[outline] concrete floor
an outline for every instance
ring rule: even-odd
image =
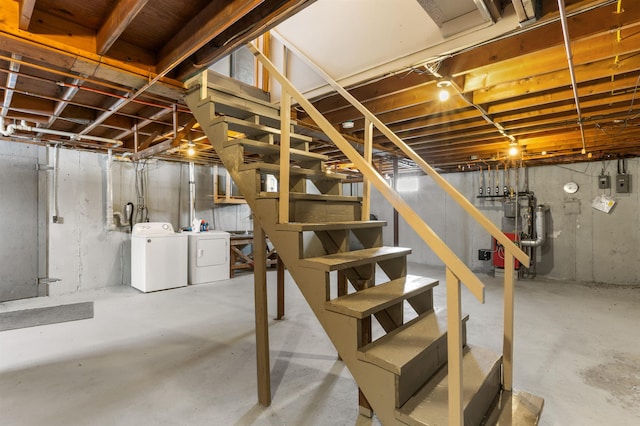
[[[273,403],[267,409],[256,404],[255,361],[253,326],[252,275],[246,274],[227,281],[143,295],[126,287],[62,298],[12,302],[0,305],[3,310],[95,299],[95,319],[0,332],[0,424],[7,425],[379,425],[377,421],[358,416],[355,384],[292,282],[287,281],[287,313],[284,321],[271,321],[270,329]],[[546,398],[541,425],[640,425],[640,345],[637,327],[640,321],[640,287],[592,286],[575,283],[521,280],[517,283],[515,369],[515,387]],[[487,304],[480,305],[466,292],[462,309],[470,314],[469,343],[501,350],[502,299],[500,281],[485,276]],[[443,279],[443,269],[410,265],[410,272]],[[275,272],[269,272],[270,312],[275,313]],[[436,305],[444,306],[444,285],[435,291]]]

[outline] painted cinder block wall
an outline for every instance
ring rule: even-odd
[[[523,189],[524,175],[528,174],[529,189],[535,193],[538,203],[551,207],[547,219],[547,241],[543,247],[537,249],[538,274],[550,279],[579,281],[583,282],[640,285],[639,222],[640,162],[636,159],[627,159],[627,173],[632,175],[631,194],[617,194],[614,188],[605,190],[599,189],[597,179],[603,169],[610,175],[613,186],[617,169],[617,160],[566,165],[532,167],[521,171],[520,182]],[[476,224],[427,176],[419,176],[419,189],[415,192],[402,192],[403,197],[427,222],[464,262],[477,271],[491,271],[489,263],[477,260],[477,249],[490,248],[490,236]],[[479,183],[478,172],[448,173],[444,177],[495,223],[501,225],[503,210],[502,202],[477,198]],[[408,260],[431,265],[442,264],[432,251],[415,235],[405,221],[400,218],[399,229],[400,245],[413,248],[413,253]],[[384,231],[384,244],[392,244],[392,211],[377,191],[373,191],[372,212],[390,224]],[[591,207],[591,203],[596,196],[603,193],[612,197],[617,203],[608,215]],[[563,189],[564,184],[571,181],[577,183],[580,189],[574,194],[566,194]]]

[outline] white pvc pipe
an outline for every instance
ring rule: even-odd
[[[193,224],[195,217],[195,162],[189,162],[189,223]]]
[[[118,147],[124,144],[119,140],[88,135],[84,135],[68,132],[28,126],[24,120],[18,125],[13,123],[6,127],[5,130],[4,120],[0,118],[0,133],[4,136],[11,136],[16,130],[35,133],[47,134],[67,137],[71,139],[80,141],[83,140],[112,144],[113,147]]]
[[[113,203],[112,175],[112,151],[110,148],[108,151],[105,170],[106,170],[106,201],[105,220],[105,224],[104,226],[105,230],[110,231],[116,230],[117,228],[114,222]]]
[[[569,32],[564,0],[558,0],[558,4],[563,34],[566,53],[575,102],[578,119],[578,124],[580,129],[582,142],[582,154],[586,154],[586,146],[584,130],[580,104],[576,77],[575,74],[573,62],[573,55],[571,51]]]
[[[107,231],[115,231],[122,227],[130,226],[128,219],[124,218],[123,214],[118,211],[114,212],[113,205],[113,173],[112,168],[113,158],[112,149],[109,149],[107,155],[105,171],[106,169],[106,196],[105,219],[104,229]],[[113,219],[118,218],[118,223]]]

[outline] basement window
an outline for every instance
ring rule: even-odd
[[[253,55],[246,46],[242,46],[227,56],[215,63],[210,68],[211,70],[223,75],[251,85],[255,87],[255,59]]]
[[[418,191],[418,176],[413,176],[409,177],[398,178],[397,185],[396,183],[396,188],[398,192],[414,192]]]

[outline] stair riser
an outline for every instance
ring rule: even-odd
[[[341,202],[319,201],[296,200],[290,202],[290,213],[289,220],[292,222],[310,223],[315,222],[331,222],[357,220],[361,215],[361,204],[358,202]]]
[[[447,363],[447,335],[446,333],[425,349],[425,351],[417,357],[409,364],[407,364],[399,376],[396,376],[396,407],[400,407],[412,396],[441,368]],[[462,321],[462,341],[464,347],[466,344],[466,321]]]
[[[501,363],[498,363],[488,376],[484,383],[466,407],[464,413],[465,425],[474,426],[480,426],[484,417],[497,398],[501,389]]]

